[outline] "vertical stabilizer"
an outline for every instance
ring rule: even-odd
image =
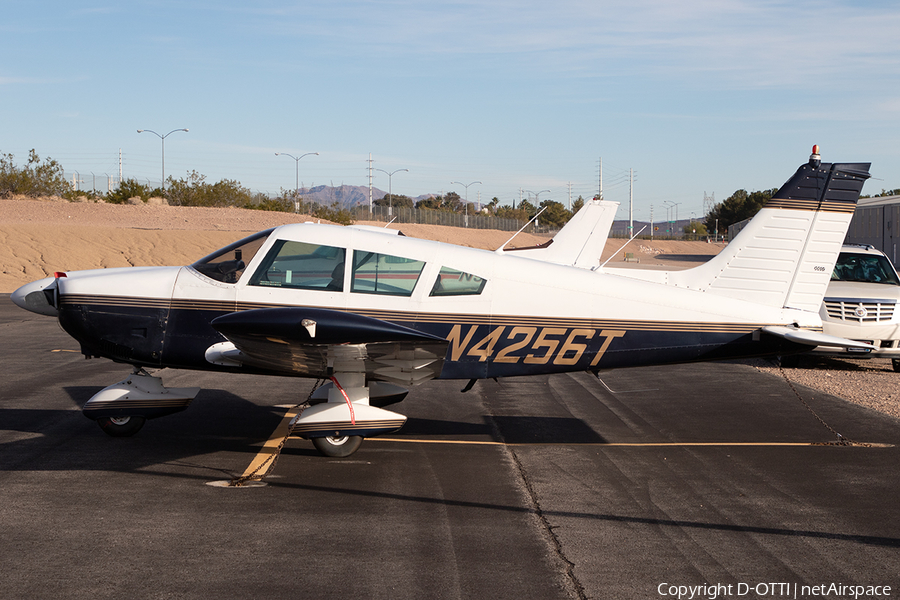
[[[772,306],[818,311],[851,219],[863,184],[869,177],[869,163],[821,163],[815,146],[810,161],[798,170],[722,252],[707,263],[697,268],[668,274],[668,283],[675,285]]]

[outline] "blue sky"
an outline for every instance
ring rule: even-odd
[[[393,192],[407,195],[466,190],[450,182],[483,182],[469,187],[469,200],[517,202],[522,188],[562,202],[596,193],[601,156],[606,197],[623,203],[618,216],[627,217],[628,169],[635,169],[634,218],[665,217],[664,203],[678,203],[679,217],[702,216],[704,191],[721,201],[739,188],[754,190],[780,186],[818,143],[825,161],[871,161],[873,177],[863,193],[900,187],[900,9],[895,2],[701,0],[545,1],[213,1],[47,2],[5,1],[0,28],[0,151],[23,163],[32,147],[88,181],[117,173],[120,148],[126,177],[160,180],[160,138],[137,130],[191,129],[166,138],[166,174],[180,177],[195,169],[212,183],[227,177],[259,192],[294,188],[296,162],[274,153],[321,153],[299,161],[301,185],[367,185],[367,155],[383,170],[409,169],[393,176]],[[376,170],[375,186],[387,190],[389,178]]]

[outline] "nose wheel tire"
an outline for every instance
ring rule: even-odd
[[[312,438],[311,440],[316,449],[322,454],[327,457],[338,458],[343,458],[352,455],[361,445],[363,438],[362,436],[343,436],[337,437],[333,436]]]
[[[105,417],[95,420],[104,432],[113,437],[128,437],[137,433],[143,426],[146,420],[144,417],[136,416],[127,416],[123,417]]]

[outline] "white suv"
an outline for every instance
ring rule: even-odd
[[[900,311],[897,306],[900,301],[900,278],[886,255],[871,246],[857,245],[844,245],[835,266],[820,312],[824,333],[849,339],[870,342],[875,346],[875,350],[859,355],[867,357],[891,357],[894,370],[900,372]],[[820,355],[845,355],[860,352],[832,347],[818,346],[812,353]]]

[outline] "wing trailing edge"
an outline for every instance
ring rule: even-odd
[[[415,385],[440,375],[449,342],[442,338],[393,323],[357,314],[328,309],[300,307],[282,307],[235,312],[215,318],[210,324],[235,347],[209,348],[206,360],[231,366],[241,365],[300,376],[327,377],[334,372],[365,373],[367,379],[384,381],[401,385]]]

